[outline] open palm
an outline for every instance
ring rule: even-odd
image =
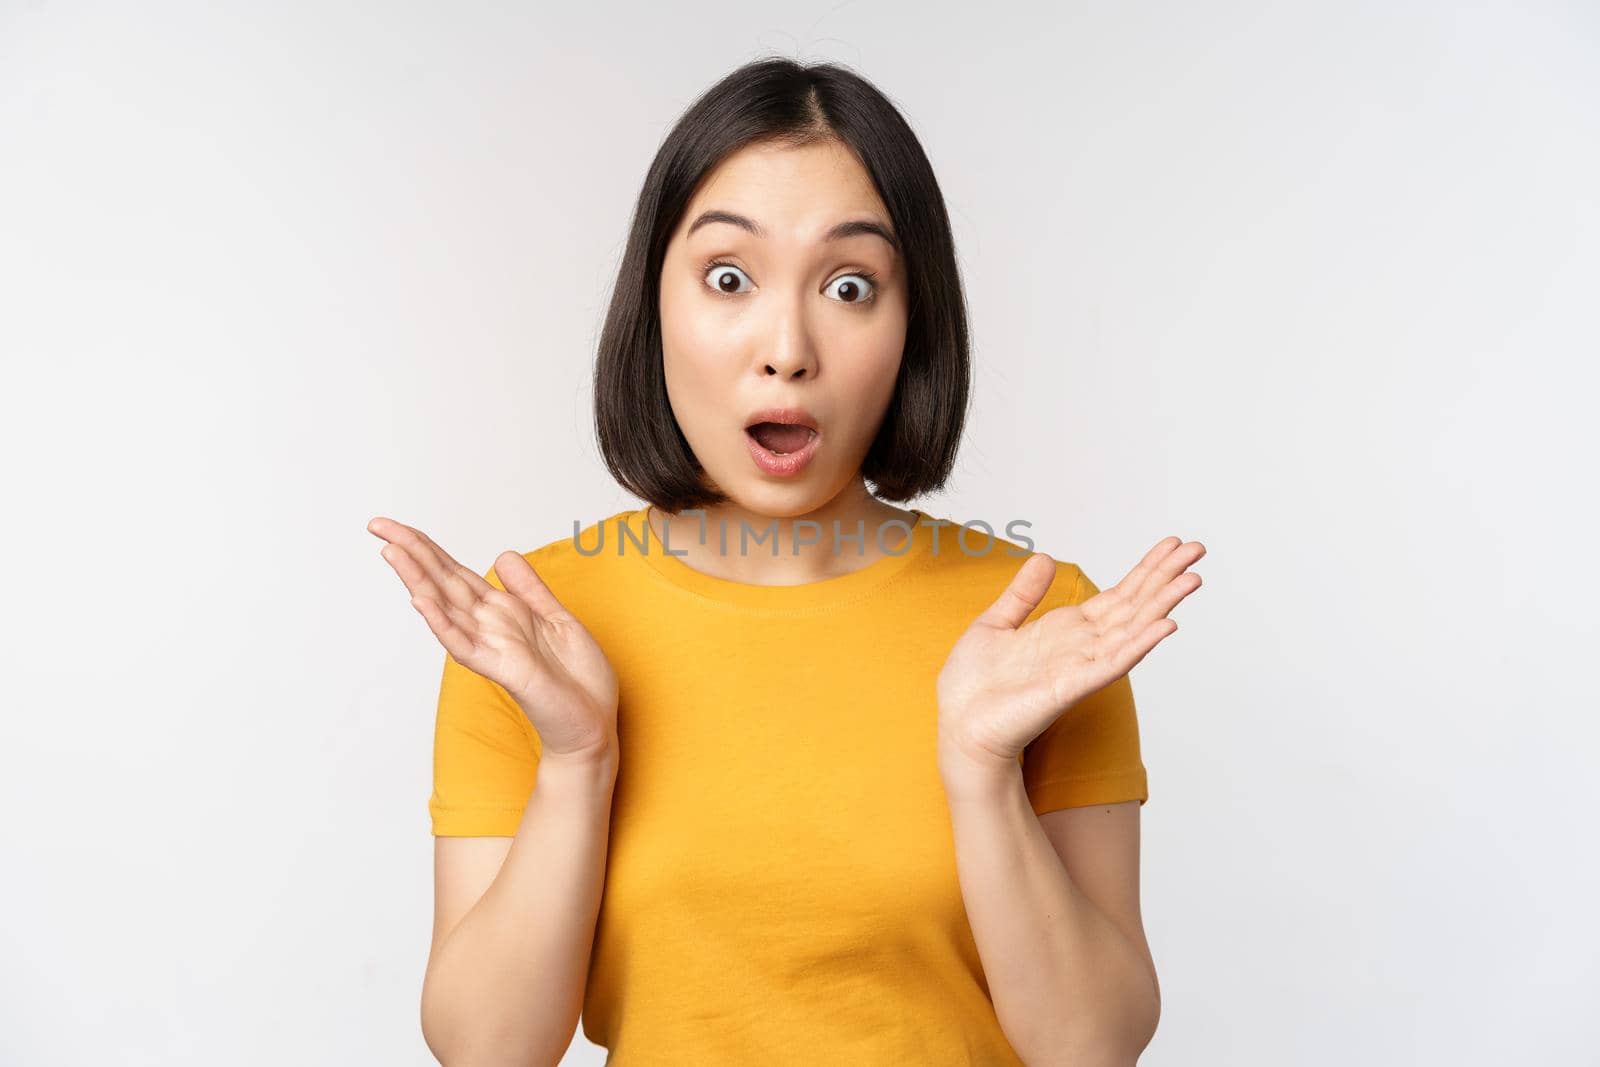
[[[937,679],[940,735],[976,758],[1015,761],[1027,746],[1078,700],[1121,678],[1178,625],[1167,614],[1202,583],[1199,575],[1186,569],[1206,553],[1203,544],[1169,537],[1156,544],[1123,579],[1080,604],[1060,606],[1023,625],[1049,589],[1057,569],[1053,558],[1037,552],[1024,562],[1000,597],[970,625],[953,647]]]
[[[619,687],[616,675],[603,651],[579,620],[563,607],[524,556],[508,550],[496,558],[493,572],[506,588],[500,590],[471,569],[460,564],[421,531],[384,517],[375,517],[366,529],[387,542],[381,553],[411,592],[411,601],[445,649],[460,664],[502,686],[527,714],[547,755],[574,755],[599,750],[615,739]]]

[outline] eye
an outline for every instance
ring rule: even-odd
[[[849,304],[866,304],[876,297],[876,288],[872,272],[858,271],[841,276],[830,284],[830,288],[837,286],[843,298],[841,302]]]
[[[750,290],[738,288],[740,277],[748,283],[749,279],[742,270],[730,263],[722,262],[713,262],[705,265],[706,276],[705,280],[709,287],[724,295],[734,295]]]

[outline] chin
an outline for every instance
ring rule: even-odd
[[[836,495],[837,490],[830,492],[823,481],[815,476],[816,472],[807,472],[806,476],[785,484],[773,484],[761,482],[759,474],[752,478],[718,483],[720,489],[732,504],[750,512],[772,518],[785,519],[802,517],[823,507]]]
[[[828,497],[814,490],[808,491],[802,486],[757,488],[729,496],[743,509],[769,518],[786,519],[802,517],[817,510],[827,503]]]

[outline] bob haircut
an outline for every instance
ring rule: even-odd
[[[897,381],[881,427],[862,462],[861,473],[881,499],[904,501],[941,487],[950,475],[966,418],[970,391],[969,339],[966,308],[945,203],[928,159],[906,120],[881,92],[847,67],[771,57],[752,61],[726,75],[690,106],[660,145],[643,183],[598,347],[593,377],[595,428],[603,459],[616,481],[631,493],[668,513],[723,503],[729,498],[709,483],[672,413],[665,383],[659,307],[659,280],[666,249],[700,181],[727,156],[748,145],[765,142],[797,147],[833,139],[853,150],[874,183],[900,244],[908,286],[907,332]]]

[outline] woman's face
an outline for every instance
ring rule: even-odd
[[[740,507],[766,516],[793,517],[819,509],[854,480],[886,412],[903,354],[908,312],[904,265],[892,242],[862,226],[829,235],[843,223],[869,223],[894,237],[887,211],[863,166],[846,146],[831,141],[799,148],[751,145],[728,157],[701,182],[665,252],[659,293],[665,379],[673,414],[711,483]],[[746,429],[770,408],[798,409],[814,420],[816,433]],[[747,226],[707,212],[742,217]]]

